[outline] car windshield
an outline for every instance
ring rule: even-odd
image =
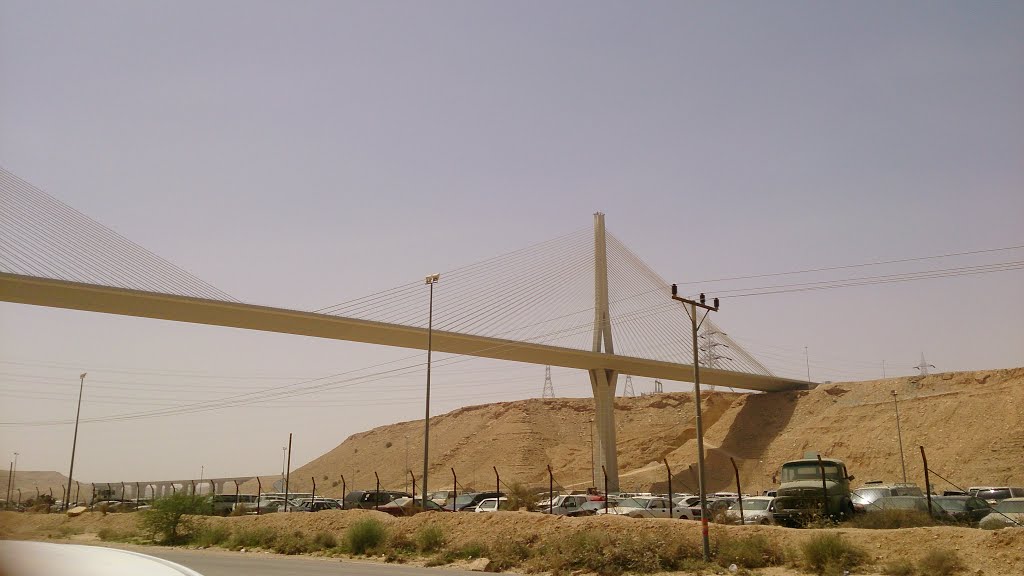
[[[1003,513],[1024,513],[1024,500],[1009,501],[1004,500],[995,506],[995,511]]]
[[[617,507],[640,508],[645,508],[645,503],[637,500],[633,498],[618,500]]]
[[[938,504],[943,509],[947,511],[956,512],[966,511],[967,498],[939,498],[932,498],[933,502]]]
[[[1002,500],[1010,497],[1010,492],[1009,488],[1001,488],[997,489],[981,490],[975,495],[979,498],[987,500]]]
[[[809,462],[784,465],[782,469],[782,483],[806,480],[820,480],[821,476],[821,467],[816,463]],[[839,467],[834,464],[827,463],[823,463],[822,467],[824,468],[826,478],[834,480],[838,480],[842,479]]]
[[[449,499],[449,491],[440,491],[438,492],[434,492],[430,494],[430,499]]]
[[[468,494],[462,494],[457,497],[455,502],[457,507],[467,505],[474,501],[478,494],[474,493],[470,493]]]
[[[889,489],[868,489],[862,488],[854,491],[853,501],[857,503],[866,504],[873,502],[878,499],[884,497],[889,496]]]
[[[743,507],[744,511],[761,510],[767,510],[771,500],[743,500]],[[740,510],[739,502],[734,502],[729,507],[730,510]]]

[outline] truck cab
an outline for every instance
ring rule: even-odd
[[[774,506],[775,510],[773,516],[776,523],[782,525],[799,526],[813,519],[839,519],[851,517],[854,511],[851,498],[850,483],[854,478],[847,473],[846,465],[840,460],[828,458],[805,458],[784,463],[781,470],[781,480]]]

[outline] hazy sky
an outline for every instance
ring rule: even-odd
[[[1024,4],[1017,2],[215,2],[0,2],[0,165],[243,301],[302,309],[320,308],[588,227],[596,210],[606,212],[609,229],[667,279],[681,282],[1024,245]],[[273,334],[2,304],[0,308],[0,422],[73,419],[79,372],[87,372],[83,419],[239,394],[409,357],[415,352]],[[717,322],[778,374],[802,378],[806,345],[814,380],[856,380],[891,375],[911,375],[922,351],[942,371],[1024,366],[1024,270],[994,274],[727,300]],[[81,425],[75,476],[92,481],[145,480],[267,473],[280,468],[281,446],[295,432],[295,464],[303,464],[359,430],[422,416],[422,372],[269,404],[163,418]],[[477,361],[435,370],[434,414],[469,404],[540,396],[544,367]],[[68,471],[72,426],[0,426],[0,456],[19,452],[19,469]],[[832,278],[1024,260],[1024,249],[999,253],[847,271]],[[560,395],[589,396],[586,373],[555,369],[555,390]],[[651,390],[651,380],[637,378],[637,392]]]

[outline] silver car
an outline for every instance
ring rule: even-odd
[[[742,499],[742,519],[741,517],[739,501],[733,502],[725,512],[725,517],[729,522],[739,524],[749,524],[766,525],[774,523],[773,517],[775,497],[758,496],[756,497],[746,497]]]
[[[979,524],[980,527],[986,529],[996,529],[1008,527],[1024,527],[1024,497],[1018,498],[1009,498],[1001,501],[994,507],[993,511],[982,519]]]

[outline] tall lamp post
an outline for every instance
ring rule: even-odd
[[[902,469],[903,483],[906,484],[907,480],[905,463],[899,415],[898,409],[897,392],[893,389],[891,393],[894,401],[898,438],[900,456]]]
[[[695,407],[696,415],[695,419],[698,456],[698,475],[699,493],[702,513],[701,517],[702,529],[703,558],[705,562],[710,562],[710,552],[708,518],[708,511],[706,498],[703,435],[701,404],[697,334],[700,327],[709,312],[719,310],[719,299],[714,297],[713,306],[708,306],[705,302],[705,295],[701,293],[698,302],[678,296],[677,284],[672,284],[671,289],[672,299],[684,303],[684,308],[691,320],[694,373]],[[698,324],[697,311],[698,307],[706,310],[704,317]]]
[[[425,284],[429,285],[428,329],[427,350],[426,386],[425,407],[424,434],[424,454],[422,484],[422,489],[423,509],[427,511],[428,489],[429,445],[430,392],[431,371],[432,337],[432,307],[434,286],[439,280],[441,274],[438,273],[425,276]]]
[[[65,510],[67,509],[71,494],[71,483],[73,480],[73,471],[77,440],[77,435],[79,424],[81,404],[84,386],[84,380],[88,373],[82,373],[80,376],[80,391],[76,413],[76,417],[70,466],[68,477],[68,492],[65,499]]]

